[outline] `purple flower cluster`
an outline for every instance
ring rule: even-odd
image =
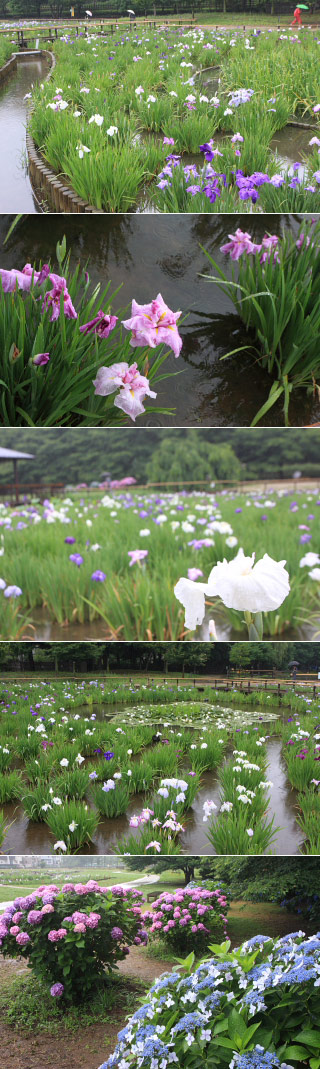
[[[206,922],[210,924],[214,917],[218,917],[223,923],[225,931],[227,924],[227,919],[222,911],[227,907],[227,901],[224,894],[218,890],[210,891],[200,887],[179,889],[174,893],[163,892],[154,903],[151,910],[144,913],[144,920],[150,922],[150,934],[157,933],[167,935],[175,929],[186,930],[186,934],[191,934],[196,937],[198,933],[209,934],[210,930],[203,922],[205,917]]]
[[[36,947],[38,963],[43,961],[43,970],[51,982],[50,990],[52,997],[59,997],[67,992],[69,1000],[72,987],[79,979],[78,965],[73,970],[75,943],[77,947],[77,963],[82,953],[82,970],[87,961],[89,972],[94,959],[94,971],[104,969],[106,964],[114,964],[129,952],[128,940],[137,945],[147,943],[148,936],[143,923],[140,902],[143,898],[142,893],[129,887],[102,887],[94,880],[90,880],[85,884],[66,883],[61,890],[55,885],[42,885],[29,895],[15,899],[13,906],[7,907],[0,920],[0,945],[4,955],[16,956],[24,952],[33,961],[32,955]],[[54,957],[48,957],[48,942],[54,949]],[[75,908],[78,898],[83,902],[83,909]],[[65,974],[65,968],[70,958],[70,971]],[[121,924],[114,924],[117,914]],[[63,976],[64,984],[59,980],[59,972]],[[107,909],[103,900],[108,896]],[[60,944],[64,944],[61,957]],[[97,911],[91,907],[96,904]],[[111,908],[109,919],[109,904]]]

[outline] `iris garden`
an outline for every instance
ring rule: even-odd
[[[248,211],[317,211],[319,192],[318,116],[320,107],[319,78],[317,73],[318,35],[309,29],[298,31],[258,30],[251,32],[167,26],[127,33],[120,30],[108,41],[96,35],[67,36],[53,47],[57,63],[53,77],[33,93],[30,128],[37,146],[54,171],[65,176],[76,193],[99,209],[117,212],[155,207],[162,211],[221,212]],[[273,137],[291,121],[303,121],[310,125],[310,151],[299,161],[285,161],[270,145]]]
[[[257,488],[246,491],[226,490],[192,493],[145,490],[113,491],[94,490],[74,498],[34,500],[13,509],[4,502],[0,508],[1,567],[0,614],[1,638],[41,638],[46,626],[46,637],[87,637],[131,640],[215,638],[312,637],[318,632],[320,567],[319,548],[319,489],[289,491],[285,484],[266,494]]]
[[[280,832],[285,833],[290,852],[319,853],[319,775],[320,745],[319,702],[302,689],[288,696],[283,709],[279,709],[276,696],[262,691],[248,697],[233,691],[231,708],[211,686],[204,689],[202,701],[195,701],[194,688],[165,684],[141,685],[138,689],[87,678],[82,682],[49,683],[45,680],[3,688],[1,696],[1,836],[4,850],[29,852],[41,843],[43,851],[63,854],[84,852],[155,856],[188,853],[188,842],[195,852],[250,855],[279,852]],[[278,813],[279,792],[269,775],[282,776],[282,791],[290,798],[289,808]],[[292,839],[292,819],[296,830]]]

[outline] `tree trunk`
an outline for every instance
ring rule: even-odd
[[[184,868],[185,880],[185,886],[194,878],[195,866],[194,864],[189,864]]]
[[[34,671],[35,670],[35,666],[34,662],[33,653],[32,649],[28,649],[28,667],[30,671]]]

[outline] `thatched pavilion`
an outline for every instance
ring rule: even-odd
[[[13,464],[13,478],[15,489],[15,500],[18,505],[19,499],[19,491],[18,468],[18,460],[24,460],[33,459],[34,455],[0,447],[0,463],[7,463],[11,461]]]

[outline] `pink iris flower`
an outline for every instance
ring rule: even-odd
[[[166,344],[173,350],[175,357],[179,356],[182,346],[182,341],[177,328],[177,321],[181,315],[180,311],[175,313],[168,308],[160,293],[157,298],[148,304],[140,305],[134,300],[132,301],[131,318],[122,322],[125,328],[132,331],[131,346],[135,347],[147,345],[154,348],[160,344]]]
[[[188,571],[188,579],[192,581],[196,581],[198,578],[203,576],[203,573],[200,569],[196,568],[189,568]]]
[[[52,310],[51,321],[52,322],[58,319],[60,314],[60,302],[61,294],[63,294],[63,304],[65,316],[70,319],[78,319],[77,314],[73,306],[71,298],[68,292],[66,279],[64,277],[50,273],[49,277],[51,282],[53,283],[53,288],[45,294],[44,300],[42,306],[42,314],[51,306]]]
[[[93,380],[95,388],[95,394],[102,396],[108,396],[120,387],[120,391],[114,401],[116,407],[120,407],[134,422],[138,415],[142,414],[145,410],[142,403],[147,395],[153,398],[156,398],[156,393],[151,391],[148,379],[140,374],[136,363],[130,366],[127,363],[123,362],[109,367],[101,367],[98,372],[96,380]]]
[[[107,338],[114,328],[118,320],[118,316],[113,316],[106,314],[101,310],[99,310],[96,317],[91,321],[80,327],[80,333],[88,333],[92,331],[97,334],[102,338]]]
[[[128,551],[128,554],[131,558],[129,564],[130,568],[132,566],[137,562],[139,562],[145,558],[148,554],[148,550],[136,550],[132,551]]]
[[[30,264],[26,264],[22,271],[15,269],[8,270],[0,269],[0,275],[3,291],[6,293],[15,292],[17,285],[19,289],[28,292],[31,288],[33,278],[34,284],[40,284],[48,277],[49,269],[48,265],[45,265],[40,272],[35,271]]]
[[[255,253],[256,251],[260,251],[260,246],[258,246],[253,242],[249,233],[243,231],[239,228],[237,228],[235,235],[229,234],[230,242],[223,245],[220,250],[224,253],[230,253],[231,259],[234,261],[238,260],[243,253]]]

